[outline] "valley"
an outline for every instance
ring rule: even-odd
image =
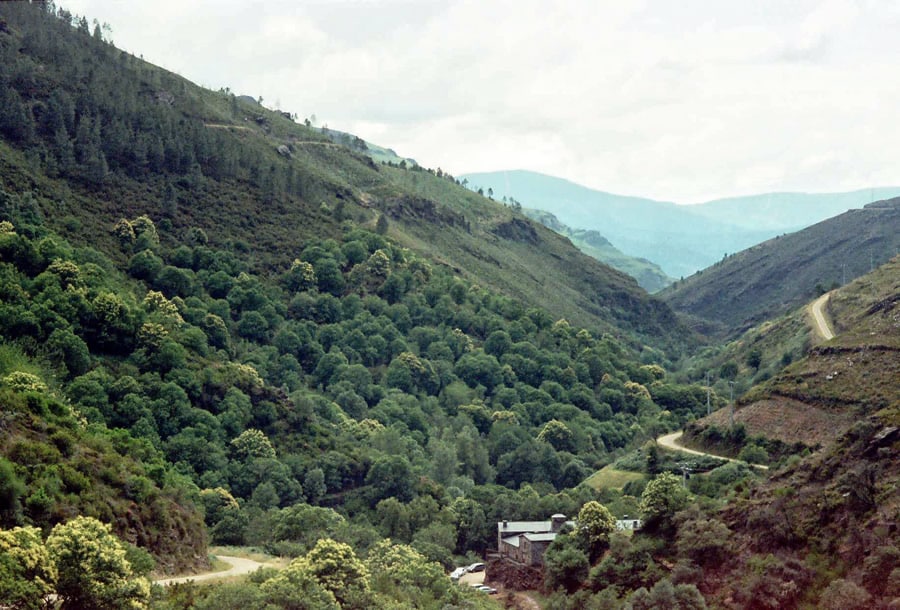
[[[506,172],[485,197],[491,175],[456,177],[343,131],[325,129],[226,88],[209,90],[112,45],[107,31],[50,3],[0,3],[0,608],[129,608],[152,610],[352,609],[635,608],[890,608],[900,599],[898,512],[900,380],[900,198],[852,209],[861,193],[776,198],[793,212],[751,198],[693,207],[614,196],[530,173]],[[505,581],[498,595],[460,585],[449,578],[455,568],[476,565],[488,586]],[[505,523],[546,524],[560,529],[526,530],[521,539],[497,541]],[[529,544],[528,565],[499,551]],[[711,260],[726,241],[733,253]]]

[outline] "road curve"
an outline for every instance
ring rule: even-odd
[[[749,466],[763,470],[768,470],[768,466],[757,464],[753,464],[736,459],[703,452],[684,447],[677,442],[683,434],[683,430],[667,434],[656,439],[657,444],[665,448],[694,455],[706,456],[733,462],[747,463]]]
[[[813,302],[810,307],[810,311],[815,322],[816,330],[818,334],[826,340],[833,339],[835,336],[825,317],[822,309],[824,305],[830,297],[830,293],[825,293]]]
[[[229,569],[224,571],[208,572],[195,575],[162,579],[152,581],[156,584],[164,586],[175,584],[185,583],[191,581],[195,582],[229,577],[247,574],[253,572],[265,564],[252,560],[238,557],[218,555],[217,559],[221,560],[231,565]]]

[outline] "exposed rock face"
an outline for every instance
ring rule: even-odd
[[[506,222],[499,224],[490,231],[500,237],[508,240],[526,243],[534,245],[538,244],[541,240],[532,224],[520,218],[514,218]]]
[[[441,224],[453,227],[466,227],[465,217],[454,211],[431,200],[408,196],[404,196],[388,201],[385,211],[389,216],[399,219],[411,219],[423,221],[434,224]]]
[[[497,558],[488,560],[486,568],[486,580],[492,582],[499,583],[507,588],[520,591],[537,590],[541,589],[543,584],[543,575],[540,568],[525,566],[505,559]]]
[[[163,90],[159,90],[154,93],[154,98],[156,102],[161,105],[173,106],[175,102],[175,96],[171,92]]]

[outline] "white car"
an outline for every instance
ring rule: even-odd
[[[453,580],[458,580],[460,577],[468,572],[468,569],[465,567],[458,567],[451,572],[450,577]]]

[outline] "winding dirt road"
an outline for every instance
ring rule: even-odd
[[[810,312],[815,323],[815,329],[818,335],[827,340],[833,339],[835,336],[823,312],[823,307],[830,297],[830,293],[825,293],[813,302],[810,307]]]
[[[192,581],[196,582],[214,579],[224,578],[252,573],[265,564],[252,560],[238,557],[218,555],[217,558],[233,566],[229,569],[224,571],[210,572],[187,576],[162,579],[153,581],[156,584],[164,586]]]
[[[678,431],[659,437],[656,441],[659,445],[665,448],[690,454],[695,455],[712,457],[732,462],[737,462],[746,463],[752,467],[764,470],[768,470],[768,466],[757,464],[748,463],[740,460],[703,452],[684,447],[677,442],[683,434],[683,431]]]

